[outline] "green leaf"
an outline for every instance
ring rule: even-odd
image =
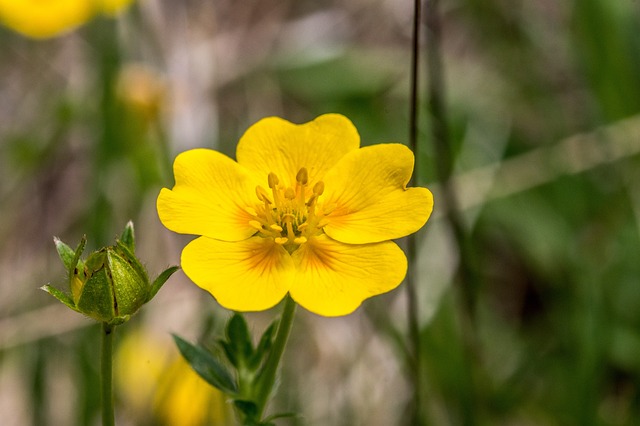
[[[224,340],[220,339],[218,343],[222,348],[228,360],[234,367],[238,368],[239,364],[235,351],[232,345],[228,342]]]
[[[210,384],[229,395],[234,396],[237,392],[237,386],[231,375],[227,370],[208,350],[201,346],[195,346],[176,335],[173,335],[174,340],[183,357],[187,360],[193,369],[206,381]]]
[[[253,351],[253,347],[249,330],[245,319],[243,315],[236,312],[228,321],[226,331],[229,347],[225,347],[225,351],[231,351],[235,359],[238,364],[246,365],[248,360],[252,357]],[[240,365],[234,364],[236,367],[240,368]]]
[[[260,366],[268,354],[271,348],[273,341],[273,336],[276,329],[277,321],[274,321],[264,332],[262,336],[256,349],[249,360],[249,365],[251,369],[257,370]]]
[[[239,411],[240,411],[246,416],[247,420],[253,421],[253,424],[255,424],[255,419],[258,413],[258,408],[255,402],[246,400],[233,400],[234,404]]]
[[[173,273],[180,269],[178,266],[173,266],[168,268],[161,273],[154,281],[151,286],[148,297],[147,301],[150,301],[158,292],[162,286],[163,286]]]
[[[132,221],[129,221],[126,226],[119,240],[133,253],[135,253],[135,243],[134,226]]]
[[[55,246],[60,258],[64,264],[67,271],[72,270],[75,266],[74,260],[76,252],[58,238],[54,236],[54,242]]]

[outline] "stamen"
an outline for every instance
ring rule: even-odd
[[[261,186],[258,185],[256,188],[256,194],[259,200],[264,202],[267,203],[271,204],[267,191]]]
[[[263,224],[256,220],[251,220],[250,222],[249,220],[249,225],[250,225],[256,229],[260,231],[263,229]]]
[[[328,222],[324,216],[336,208],[335,203],[319,207],[317,205],[319,197],[324,193],[324,184],[321,180],[314,184],[311,193],[306,189],[309,182],[308,170],[302,166],[295,175],[296,183],[289,187],[284,187],[275,173],[269,173],[267,181],[270,191],[265,190],[262,186],[256,186],[256,196],[263,205],[257,205],[253,208],[244,209],[252,216],[249,225],[257,230],[258,234],[265,238],[272,238],[275,243],[283,246],[291,253],[314,236],[322,233],[322,229]]]
[[[275,189],[278,184],[279,184],[279,180],[277,176],[272,172],[268,174],[268,184],[271,189]]]
[[[288,214],[283,216],[283,218],[285,222],[287,232],[287,236],[289,240],[293,241],[295,238],[295,234],[293,228],[293,220],[295,219],[292,215]]]
[[[323,181],[319,181],[314,185],[313,189],[313,193],[317,196],[319,196],[323,194],[324,190],[324,185]]]
[[[323,218],[318,222],[317,227],[321,228],[325,226],[329,223],[329,220],[327,218]]]
[[[296,181],[300,184],[304,186],[308,183],[308,174],[307,169],[303,167],[298,172],[296,176]]]

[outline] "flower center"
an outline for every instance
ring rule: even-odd
[[[326,223],[323,212],[316,208],[318,199],[324,191],[324,184],[321,180],[314,185],[311,193],[307,199],[308,185],[308,173],[306,168],[301,168],[297,173],[295,187],[284,187],[274,173],[268,173],[268,185],[272,193],[270,194],[261,186],[256,186],[256,194],[262,204],[257,205],[255,211],[250,211],[253,217],[249,223],[257,230],[259,235],[273,238],[276,243],[284,246],[289,252],[293,252],[299,245],[307,242],[309,238],[321,232]]]

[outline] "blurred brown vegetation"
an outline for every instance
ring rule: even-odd
[[[427,98],[424,55],[421,59],[418,182],[435,190],[436,212],[420,236],[416,264],[424,377],[414,380],[407,352],[406,295],[403,288],[373,300],[348,318],[326,319],[299,310],[284,364],[277,409],[302,412],[302,417],[281,424],[338,425],[379,425],[412,424],[414,384],[425,384],[424,407],[431,424],[578,425],[633,425],[640,421],[640,167],[640,3],[634,0],[512,1],[445,0],[440,2],[446,103],[455,162],[454,185],[474,260],[474,311],[466,313],[460,290],[469,284],[455,278],[460,256],[441,208]],[[262,117],[276,115],[301,123],[328,111],[351,117],[366,144],[408,140],[411,2],[398,0],[198,1],[141,0],[115,20],[101,17],[63,36],[35,41],[0,27],[0,348],[0,415],[4,425],[98,424],[97,326],[60,305],[37,287],[49,282],[64,287],[64,272],[51,240],[54,235],[73,245],[86,233],[92,249],[111,243],[129,218],[136,223],[138,252],[153,276],[168,264],[175,264],[188,237],[173,235],[158,223],[154,202],[160,187],[172,187],[171,164],[176,153],[192,147],[211,147],[231,155],[243,130]],[[194,340],[217,334],[228,314],[178,273],[129,326],[169,342],[172,331]],[[139,409],[124,398],[118,399],[118,424],[161,424],[162,419],[134,412]],[[254,330],[261,331],[277,312],[248,315]]]

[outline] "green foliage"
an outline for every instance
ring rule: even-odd
[[[174,340],[182,355],[196,372],[206,381],[223,392],[232,399],[234,406],[243,425],[248,426],[265,426],[274,425],[271,421],[277,418],[295,416],[295,414],[283,413],[272,415],[263,420],[259,419],[266,408],[262,405],[268,403],[268,398],[264,398],[263,392],[271,393],[271,389],[264,389],[262,373],[271,350],[277,321],[273,322],[261,335],[258,345],[254,347],[251,334],[244,316],[239,313],[234,313],[228,320],[225,330],[225,339],[219,339],[217,343],[227,360],[219,360],[215,352],[201,345],[194,345],[175,335]],[[229,364],[229,370],[224,364]]]
[[[182,355],[189,363],[196,372],[205,380],[212,385],[231,396],[235,395],[239,390],[230,372],[205,348],[201,346],[197,346],[193,345],[179,337],[174,335],[174,340]]]

